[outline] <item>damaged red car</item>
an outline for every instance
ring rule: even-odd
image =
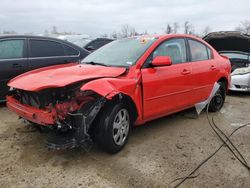
[[[7,97],[7,107],[24,119],[43,127],[49,127],[56,130],[57,135],[62,139],[48,142],[48,148],[61,149],[77,147],[95,141],[105,150],[111,153],[115,153],[121,150],[126,143],[132,126],[141,125],[148,121],[158,118],[192,107],[196,104],[208,99],[215,83],[219,83],[220,87],[208,106],[211,111],[217,111],[221,109],[224,103],[227,90],[230,84],[230,63],[228,58],[220,55],[208,44],[195,36],[173,34],[175,35],[164,35],[142,36],[116,40],[97,50],[88,56],[79,64],[58,65],[39,69],[23,74],[11,80],[8,84],[11,88]],[[57,133],[62,131],[64,134]]]

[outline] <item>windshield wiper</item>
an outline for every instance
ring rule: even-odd
[[[84,62],[82,63],[94,65],[107,66],[106,64],[92,61],[88,62]]]

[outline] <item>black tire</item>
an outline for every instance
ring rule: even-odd
[[[225,83],[221,82],[219,82],[217,83],[221,86],[220,87],[213,98],[212,99],[209,105],[209,111],[212,112],[216,112],[220,110],[223,106],[225,101],[226,93],[226,87]]]
[[[98,119],[96,123],[95,138],[96,141],[99,146],[105,151],[112,154],[119,152],[126,144],[128,139],[131,128],[131,116],[129,112],[128,108],[125,104],[121,103],[115,103],[115,101],[111,101],[113,102],[108,102],[102,110],[98,117]],[[123,112],[123,111],[128,113],[128,123],[129,121],[128,127],[128,131],[126,128],[127,134],[126,138],[124,135],[124,140],[120,145],[116,144],[115,140],[114,139],[114,123],[119,112]]]

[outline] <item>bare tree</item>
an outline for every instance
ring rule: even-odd
[[[167,26],[164,32],[167,34],[169,34],[173,32],[173,29],[171,25],[169,24],[167,24]]]
[[[121,34],[123,38],[124,36],[124,38],[129,36],[129,25],[125,24],[127,25],[123,25],[121,29]]]
[[[190,29],[190,25],[189,21],[185,21],[184,24],[184,33],[187,34],[188,34]]]
[[[52,29],[51,34],[58,34],[58,31],[56,26],[52,26]]]
[[[179,28],[179,24],[176,22],[174,22],[173,25],[173,33],[177,34],[175,33],[177,33]]]
[[[103,38],[107,38],[108,36],[108,34],[104,33],[103,33],[99,35]]]
[[[112,31],[114,32],[110,35],[111,38],[116,39],[118,38],[118,35],[116,31]]]
[[[206,26],[202,32],[202,36],[206,36],[207,34],[211,32],[211,27],[210,26]]]
[[[185,21],[184,24],[184,33],[187,34],[195,34],[195,29],[193,25],[193,23],[192,25],[189,21]]]
[[[135,28],[130,26],[127,24],[125,25],[123,25],[121,29],[121,34],[120,34],[122,38],[124,38],[138,35],[138,34],[135,29]]]
[[[138,35],[138,34],[135,29],[136,28],[130,27],[129,30],[129,36],[134,36]]]
[[[240,24],[235,30],[238,31],[242,32],[246,34],[250,34],[250,20],[244,20],[246,21],[242,21]]]
[[[4,30],[3,33],[4,34],[17,34],[17,32],[12,30],[13,31],[8,30]]]

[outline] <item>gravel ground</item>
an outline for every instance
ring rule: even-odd
[[[208,124],[205,111],[197,118],[192,118],[192,109],[150,122],[144,125],[133,129],[132,133],[126,147],[119,153],[115,155],[111,155],[103,152],[98,147],[94,146],[90,153],[75,149],[70,151],[48,151],[44,146],[46,135],[35,132],[24,133],[25,128],[25,124],[20,121],[16,115],[7,110],[3,103],[0,108],[0,187],[111,187],[173,187],[177,182],[170,184],[174,179],[185,176],[201,162],[217,149],[221,144],[221,142],[212,131]],[[184,182],[180,187],[250,187],[250,174],[233,156],[225,146],[220,151],[196,172],[197,177]],[[224,107],[219,113],[212,113],[209,115],[214,115],[217,124],[224,132],[228,134],[237,127],[234,125],[250,122],[250,95],[233,93],[228,96]],[[250,164],[250,127],[245,127],[234,134],[232,140]]]

